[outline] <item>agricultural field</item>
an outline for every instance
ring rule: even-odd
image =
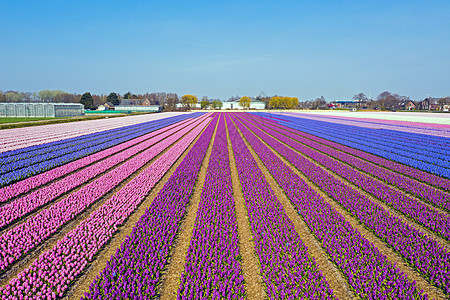
[[[0,299],[448,299],[450,295],[450,125],[366,117],[299,113],[241,112],[196,112],[192,113],[163,113],[4,130],[0,130]]]

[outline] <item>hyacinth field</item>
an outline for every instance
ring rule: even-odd
[[[450,299],[450,125],[289,112],[278,113],[252,112],[216,112],[164,113],[4,130],[0,131],[0,299],[366,299]]]

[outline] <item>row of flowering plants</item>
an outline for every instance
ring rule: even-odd
[[[336,119],[327,117],[314,118],[328,123],[327,125],[345,133],[342,136],[347,138],[354,137],[366,143],[371,141],[371,140],[374,135],[373,145],[377,147],[389,145],[390,138],[395,141],[390,150],[396,152],[405,148],[413,147],[419,151],[419,158],[425,152],[429,151],[436,157],[446,160],[445,155],[450,153],[448,148],[450,145],[448,139],[427,134],[426,135],[400,131],[395,129],[400,129],[399,126],[389,129],[383,128],[380,121],[376,122],[357,121],[355,120],[350,124],[344,119]],[[403,127],[412,128],[407,125]]]
[[[331,261],[342,271],[356,296],[363,299],[381,299],[385,298],[402,299],[427,299],[425,294],[399,270],[381,252],[346,221],[344,217],[335,210],[315,191],[283,162],[247,128],[235,119],[237,125],[270,173],[281,187],[311,231],[318,240]]]
[[[67,193],[73,189],[98,176],[106,173],[112,168],[126,161],[132,157],[148,149],[158,143],[182,130],[183,128],[187,128],[195,121],[193,120],[173,128],[166,128],[158,130],[142,137],[148,138],[140,143],[135,140],[142,140],[139,138],[117,146],[116,150],[125,149],[124,151],[111,155],[106,159],[89,166],[81,170],[52,183],[16,199],[2,206],[0,210],[0,229],[23,217],[54,200],[58,197]],[[109,182],[114,188],[116,182]],[[134,146],[129,147],[129,143],[134,143]],[[127,173],[123,175],[128,175],[131,173]],[[195,122],[199,122],[200,118]],[[104,176],[101,180],[105,180]]]
[[[303,134],[302,132],[296,131],[282,125],[276,126],[262,122],[261,118],[256,118],[255,121],[293,139],[341,161],[346,163],[383,181],[399,188],[413,195],[418,197],[434,206],[450,211],[450,194],[427,184],[396,172],[388,168],[384,168],[376,164],[363,159],[358,156],[358,150],[347,149],[343,150],[333,147],[334,145],[325,144],[323,139],[318,138],[314,140]],[[446,181],[450,184],[450,180]]]
[[[152,121],[134,125],[122,127],[75,137],[60,140],[43,144],[26,147],[15,150],[0,153],[0,173],[28,165],[28,160],[31,164],[37,162],[32,160],[41,161],[43,154],[48,159],[60,156],[64,154],[72,152],[82,147],[86,147],[90,145],[98,144],[97,139],[105,139],[102,141],[108,141],[109,138],[116,138],[122,135],[134,134],[141,130],[147,130],[148,126],[153,126],[159,124],[170,123],[173,121],[178,119],[178,117],[159,120],[161,121]],[[25,157],[27,159],[23,161]],[[15,162],[15,164],[10,163]]]
[[[179,131],[155,145],[149,148],[117,167],[106,173],[59,201],[31,216],[22,222],[3,233],[0,237],[0,242],[3,246],[0,250],[0,272],[4,271],[8,267],[42,242],[64,225],[73,219],[87,208],[106,194],[146,164],[156,156],[204,121],[198,119],[197,121]],[[180,147],[176,145],[173,147]]]
[[[0,131],[0,157],[4,157],[6,152],[12,153],[25,151],[41,147],[46,144],[74,138],[80,136],[84,136],[100,132],[129,127],[130,128],[136,125],[143,124],[161,119],[169,119],[171,114],[156,114],[148,115],[144,115],[132,116],[124,118],[119,118],[83,121],[84,122],[77,122],[75,127],[73,123],[66,123],[29,127],[10,129]],[[187,117],[196,117],[204,113],[193,113]]]
[[[450,252],[441,244],[414,227],[410,226],[400,218],[391,214],[381,206],[347,185],[343,182],[286,146],[255,126],[248,120],[243,120],[246,125],[274,149],[289,161],[310,180],[361,222],[377,236],[403,257],[405,261],[434,284],[440,288],[446,293],[450,293]]]
[[[106,266],[91,284],[88,292],[85,293],[84,299],[106,299],[110,298],[121,299],[131,299],[136,298],[153,299],[157,297],[157,286],[170,255],[170,251],[172,247],[182,219],[186,211],[199,172],[215,129],[218,118],[217,114],[180,164],[134,227],[131,234],[127,236],[116,252],[106,264]]]
[[[76,145],[58,150],[54,153],[51,151],[45,154],[29,158],[30,152],[25,152],[18,155],[20,159],[19,162],[11,162],[1,167],[9,170],[0,175],[0,186],[4,186],[40,173],[81,158],[135,138],[179,121],[181,121],[180,117],[167,121],[160,121],[150,122],[144,126],[136,125],[139,128],[125,129],[118,129],[116,134],[96,133],[97,137],[93,140],[86,143],[82,142]],[[53,150],[52,145],[48,145],[48,149]],[[80,137],[81,140],[86,137]]]
[[[387,121],[374,121],[354,120],[350,122],[348,120],[331,118],[323,116],[319,118],[326,122],[332,122],[334,127],[342,129],[347,129],[345,136],[352,136],[360,138],[365,142],[369,141],[376,129],[377,134],[377,138],[374,142],[375,145],[387,145],[387,141],[386,138],[392,138],[396,141],[392,148],[395,150],[413,146],[419,150],[429,150],[438,157],[443,157],[442,155],[448,154],[448,148],[450,145],[448,139],[428,134],[417,134],[416,127],[410,125],[408,121],[404,126],[400,125],[396,126],[389,129],[381,124]],[[401,131],[402,127],[405,128],[412,129],[413,132],[405,132]],[[426,129],[423,122],[420,127],[425,131]]]
[[[243,299],[245,294],[244,283],[240,261],[239,247],[232,182],[225,123],[223,115],[219,122],[208,166],[192,236],[191,242],[187,252],[185,269],[181,276],[181,283],[178,293],[178,299],[198,299],[211,297],[225,299],[235,296],[232,299]]]
[[[423,120],[417,120],[417,123],[411,120],[405,121],[375,118],[365,118],[344,116],[320,115],[322,116],[317,115],[313,116],[310,114],[304,114],[289,112],[284,114],[296,117],[303,116],[321,120],[340,124],[353,125],[361,127],[379,129],[385,129],[397,131],[398,136],[402,138],[406,137],[406,140],[414,139],[415,140],[420,140],[424,134],[428,135],[431,137],[430,141],[434,144],[443,148],[450,144],[448,140],[440,138],[443,137],[450,138],[450,125],[446,124],[432,123],[428,123]]]
[[[366,141],[360,138],[347,133],[351,131],[359,131],[360,127],[351,126],[339,127],[338,124],[332,124],[322,121],[318,121],[301,118],[283,116],[286,120],[291,122],[280,121],[282,125],[296,129],[354,148],[405,164],[424,171],[429,172],[442,177],[450,178],[450,161],[430,156],[428,151],[416,149],[413,143],[400,149],[393,148],[395,140],[390,134],[390,130],[383,138],[386,142],[382,145],[374,142],[379,140],[380,130],[373,129],[369,140]],[[431,136],[423,135],[424,140],[429,140]]]
[[[254,235],[255,251],[259,258],[261,274],[267,290],[267,294],[270,299],[336,299],[326,279],[309,253],[307,248],[296,231],[292,222],[287,215],[256,162],[237,130],[227,115],[227,122],[237,169],[248,213],[250,225]]]
[[[0,189],[0,202],[5,202],[10,200],[13,198],[49,183],[57,179],[61,178],[88,166],[103,160],[124,150],[144,142],[149,139],[165,131],[184,124],[189,121],[184,120],[151,132],[123,143],[117,145],[95,153],[82,158],[33,176],[1,188]],[[82,176],[72,176],[71,179],[76,181],[83,180]],[[67,192],[70,189],[64,188]]]
[[[43,253],[28,267],[7,283],[4,287],[0,288],[1,299],[25,299],[55,299],[63,296],[70,286],[90,263],[94,260],[97,253],[102,249],[112,236],[149,193],[154,186],[202,131],[210,120],[208,118],[183,137],[181,141],[172,147],[159,158],[105,202],[101,207],[93,212],[74,229],[66,234],[53,248]],[[133,290],[127,288],[123,297],[119,294],[111,295],[114,299],[131,299],[125,295]],[[146,270],[144,278],[150,278],[155,275]],[[139,257],[136,262],[142,263],[143,258]],[[133,276],[126,276],[123,278],[131,280]],[[126,285],[121,283],[122,287]]]
[[[386,204],[417,222],[428,228],[432,231],[448,240],[450,239],[450,218],[447,213],[438,211],[438,210],[425,204],[421,201],[408,196],[385,183],[378,181],[348,165],[337,160],[332,156],[340,154],[332,152],[330,156],[325,154],[326,146],[318,144],[315,149],[308,147],[302,144],[289,137],[295,137],[294,133],[285,132],[281,133],[266,126],[261,126],[265,131],[270,134],[280,141],[299,151],[304,155],[316,161],[330,170],[334,173],[341,176]]]
[[[297,135],[333,148],[352,155],[365,161],[367,161],[384,168],[392,172],[403,175],[404,183],[400,187],[411,192],[411,188],[414,194],[424,198],[427,198],[434,190],[427,188],[428,184],[438,189],[450,191],[450,179],[440,177],[400,163],[353,148],[313,135],[292,128],[285,125],[277,124],[277,127],[288,131]],[[270,120],[272,125],[274,122],[270,119],[263,118],[263,124],[269,124],[268,120]],[[408,179],[414,179],[422,183],[422,184],[412,182]],[[435,190],[437,194],[441,197],[438,190]],[[396,180],[397,185],[401,183]]]

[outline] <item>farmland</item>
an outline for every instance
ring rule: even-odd
[[[0,299],[447,299],[450,295],[450,125],[378,118],[299,113],[239,112],[196,112],[192,113],[164,113],[12,129],[0,131]]]

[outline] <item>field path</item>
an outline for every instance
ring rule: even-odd
[[[234,126],[228,119],[226,123],[227,129],[228,149],[230,162],[232,183],[233,185],[233,195],[235,202],[238,227],[240,252],[242,256],[242,267],[247,296],[248,299],[265,299],[267,296],[265,289],[263,280],[260,271],[260,264],[257,256],[255,250],[254,236],[251,229],[247,213],[247,209],[243,195],[235,160],[228,128],[230,126]]]

